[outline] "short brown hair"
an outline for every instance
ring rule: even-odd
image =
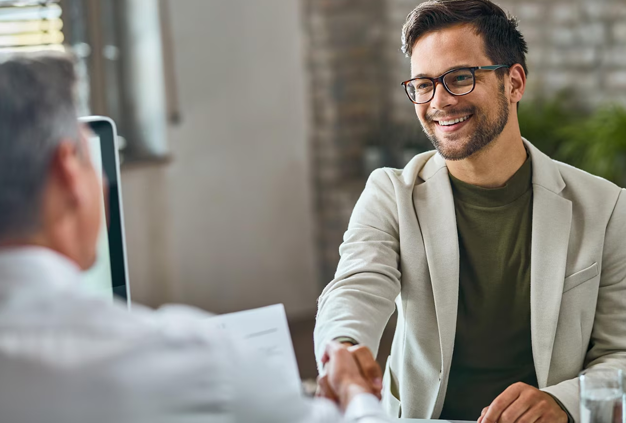
[[[486,54],[495,64],[513,65],[517,63],[522,66],[526,74],[528,74],[525,55],[528,51],[527,43],[518,29],[518,22],[516,18],[506,12],[502,8],[488,0],[430,0],[420,4],[408,15],[402,30],[402,50],[407,56],[411,56],[413,47],[418,39],[427,33],[459,24],[471,24],[475,29],[475,34],[483,36]]]

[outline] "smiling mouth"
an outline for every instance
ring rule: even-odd
[[[445,127],[450,127],[456,125],[457,125],[468,120],[472,115],[469,115],[454,119],[444,120],[438,120],[440,121],[434,120],[434,121],[437,125]]]

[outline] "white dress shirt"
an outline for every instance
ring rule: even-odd
[[[178,307],[156,311],[136,305],[130,314],[123,303],[113,303],[90,294],[80,288],[80,271],[71,261],[47,249],[29,247],[0,251],[0,421],[9,423],[138,422],[214,423],[257,422],[285,423],[344,422],[379,423],[387,421],[376,398],[371,395],[360,395],[349,405],[344,417],[332,402],[322,399],[310,400],[288,391],[276,376],[267,370],[253,354],[222,334],[211,331],[203,318],[210,316],[192,309]]]

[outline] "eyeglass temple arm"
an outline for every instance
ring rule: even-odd
[[[496,70],[502,68],[508,68],[511,66],[507,65],[490,65],[486,66],[482,66],[476,67],[476,69],[481,70]]]

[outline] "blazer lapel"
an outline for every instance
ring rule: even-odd
[[[572,217],[572,202],[559,195],[565,184],[554,162],[526,141],[527,147],[531,154],[533,166],[533,203],[531,257],[531,333],[533,356],[539,388],[546,387],[548,379],[550,364],[560,309]]]
[[[572,216],[572,203],[559,195],[566,186],[555,163],[524,139],[533,163],[533,211],[531,251],[531,337],[533,354],[539,387],[546,387],[560,308]],[[454,202],[445,160],[436,153],[424,166],[419,176],[424,181],[414,188],[414,205],[423,237],[434,297],[439,333],[443,371],[450,368],[455,337],[458,302],[459,262],[459,251]]]
[[[450,368],[455,337],[458,301],[459,263],[459,255],[458,238],[454,203],[448,174],[444,159],[436,154],[427,162],[419,176],[425,181],[414,188],[414,204],[423,238],[433,291],[442,357],[442,370]]]

